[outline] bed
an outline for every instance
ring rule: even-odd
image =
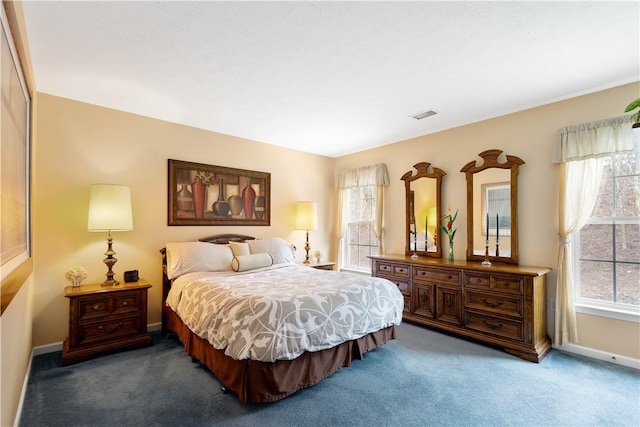
[[[279,238],[258,239],[234,233],[204,237],[197,242],[168,243],[161,251],[163,258],[163,292],[162,325],[164,333],[174,333],[182,343],[187,354],[206,366],[227,389],[235,393],[240,401],[256,403],[276,401],[317,383],[371,351],[395,338],[395,327],[401,323],[404,300],[396,285],[386,279],[311,268],[296,264],[292,245]]]

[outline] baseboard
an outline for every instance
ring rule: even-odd
[[[20,397],[18,404],[16,415],[14,422],[14,426],[20,425],[20,421],[25,397],[30,376],[32,363],[35,355],[33,348],[32,350],[27,368],[26,374],[23,382],[22,389]]]
[[[628,367],[640,370],[640,359],[636,359],[629,357],[611,353],[586,347],[571,343],[561,346],[553,345],[553,348],[559,350],[584,356],[591,358],[608,362]]]

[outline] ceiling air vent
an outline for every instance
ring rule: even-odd
[[[417,120],[419,120],[438,114],[436,111],[432,110],[428,110],[428,111],[421,112],[413,115],[411,117]]]

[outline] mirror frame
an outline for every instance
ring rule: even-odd
[[[510,264],[518,264],[519,260],[518,245],[518,178],[519,166],[526,162],[516,156],[506,155],[506,162],[501,163],[497,160],[503,151],[498,149],[492,149],[481,152],[479,155],[484,161],[478,166],[476,160],[467,163],[460,171],[466,173],[467,189],[467,260],[472,261],[484,261],[486,256],[474,254],[474,217],[473,219],[474,206],[473,193],[474,195],[473,178],[474,174],[490,168],[510,169],[510,203],[511,225],[511,249],[509,257],[501,256],[489,255],[488,260],[492,262],[502,262]]]
[[[431,167],[431,164],[427,162],[420,162],[413,166],[417,171],[415,176],[411,170],[407,172],[401,177],[405,184],[405,235],[406,241],[405,250],[405,254],[440,258],[442,256],[441,235],[440,225],[439,221],[442,216],[441,211],[441,195],[442,177],[447,174],[441,169],[435,167]],[[436,180],[436,215],[438,223],[436,227],[436,251],[432,252],[422,251],[415,251],[411,249],[410,220],[410,203],[409,205],[411,187],[410,183],[423,178],[431,178]],[[432,172],[429,172],[430,166]]]

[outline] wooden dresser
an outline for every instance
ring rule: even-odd
[[[69,336],[63,343],[62,362],[63,366],[79,362],[93,357],[101,353],[118,349],[147,347],[152,344],[152,339],[147,330],[147,290],[152,286],[141,278],[138,282],[127,283],[106,287],[99,284],[89,284],[76,287],[69,286],[65,288],[65,295],[69,300]]]
[[[404,255],[372,256],[372,275],[386,278],[397,284],[405,299],[404,319],[412,322],[442,330],[504,348],[508,352],[529,361],[538,362],[551,350],[551,342],[546,333],[546,274],[552,270],[546,268],[496,264],[486,267],[479,262],[425,258],[414,259]]]

